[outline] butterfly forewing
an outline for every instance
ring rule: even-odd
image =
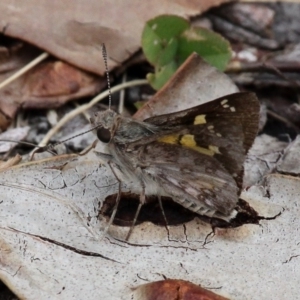
[[[173,128],[173,132],[166,130],[166,136],[159,136],[158,141],[165,143],[176,144],[193,149],[198,152],[217,159],[235,179],[239,188],[242,188],[243,170],[243,165],[246,153],[253,142],[258,130],[259,110],[259,104],[256,96],[252,93],[237,93],[222,97],[196,107],[175,113],[148,118],[145,122],[157,125],[163,128]]]

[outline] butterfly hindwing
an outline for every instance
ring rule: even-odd
[[[143,147],[143,152],[140,158],[144,165],[143,170],[146,174],[154,179],[157,183],[163,187],[164,191],[176,201],[191,210],[201,214],[203,209],[208,209],[211,211],[205,213],[206,215],[213,214],[217,211],[225,215],[229,215],[234,208],[238,199],[238,189],[235,181],[225,168],[213,157],[203,154],[195,152],[187,148],[177,145],[163,144],[158,142],[154,142]]]

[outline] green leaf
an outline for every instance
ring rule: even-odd
[[[178,46],[178,41],[176,38],[172,38],[161,51],[157,57],[156,66],[163,66],[170,63],[171,61],[175,60]]]
[[[229,42],[220,35],[210,30],[204,28],[194,27],[195,28],[190,28],[184,32],[182,34],[179,40],[178,50],[177,57],[180,63],[184,62],[185,60],[191,53],[196,52],[205,60],[209,63],[217,68],[222,71],[225,69],[231,57],[231,48]]]
[[[177,50],[178,42],[177,37],[187,29],[189,28],[189,24],[187,20],[177,16],[162,15],[153,19],[149,20],[146,24],[142,34],[142,46],[144,53],[146,57],[149,62],[156,66],[162,66],[170,63],[175,57]]]
[[[177,69],[187,58],[191,53],[196,52],[206,61],[217,68],[223,71],[226,67],[231,56],[231,50],[229,42],[220,35],[208,29],[196,27],[190,27],[189,21],[177,16],[167,15],[163,15],[150,20],[146,24],[142,34],[142,47],[145,55],[148,60],[155,68],[155,74],[149,74],[147,77],[151,85],[156,89],[161,88]]]
[[[172,62],[156,71],[155,74],[151,73],[147,74],[147,79],[152,87],[156,90],[159,90],[169,79],[176,71],[178,67],[178,64],[174,61],[172,61]]]

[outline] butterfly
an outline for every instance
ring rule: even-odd
[[[120,192],[122,180],[118,178],[114,168],[118,169],[126,180],[136,181],[140,187],[140,202],[133,221],[133,226],[147,195],[167,196],[189,210],[201,215],[229,220],[236,214],[235,208],[242,188],[244,170],[243,166],[247,152],[253,143],[258,131],[260,103],[254,93],[242,92],[228,95],[188,109],[173,113],[155,116],[142,121],[120,115],[110,109],[95,114],[91,121],[92,125],[97,129],[97,136],[100,141],[106,144],[109,166],[119,182],[119,190]],[[110,220],[110,225],[114,217],[121,197],[119,192],[115,208]],[[129,237],[133,227],[126,237]]]

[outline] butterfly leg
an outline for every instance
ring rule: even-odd
[[[115,204],[113,210],[112,215],[110,217],[108,224],[105,229],[104,232],[104,234],[105,236],[114,219],[118,208],[119,202],[120,204],[121,192],[121,181],[118,177],[115,171],[112,166],[110,161],[107,162],[113,174],[118,182],[118,193]]]
[[[162,214],[165,224],[166,228],[168,228],[168,224],[167,220],[163,206],[162,202],[161,197],[162,196],[158,195],[158,201]]]
[[[30,155],[29,161],[33,161],[34,155],[37,153],[48,152],[54,156],[58,155],[56,151],[51,145],[52,144],[42,147],[38,147],[34,149]]]
[[[141,190],[139,205],[136,211],[132,224],[128,233],[125,239],[127,242],[132,232],[138,217],[141,209],[142,207],[145,203],[146,198],[145,197],[145,186],[143,182],[141,182],[142,188],[142,192]]]
[[[95,140],[92,144],[92,145],[88,147],[88,148],[84,150],[80,153],[79,152],[79,156],[83,156],[85,155],[93,149],[95,149],[95,148],[97,144],[98,140]]]

